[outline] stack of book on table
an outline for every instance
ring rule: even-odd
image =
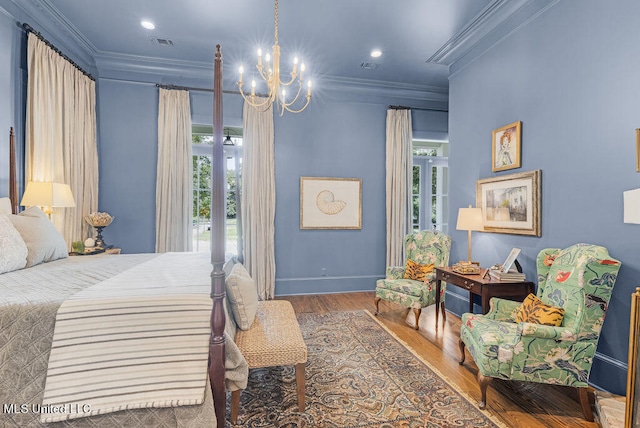
[[[503,272],[502,270],[490,269],[489,274],[490,278],[494,281],[505,282],[522,282],[526,280],[524,273],[519,273],[516,269],[512,269],[507,272]]]

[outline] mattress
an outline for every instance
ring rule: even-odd
[[[205,401],[202,405],[128,410],[56,423],[42,424],[39,420],[41,411],[47,411],[41,407],[47,367],[57,310],[64,300],[87,287],[112,277],[139,264],[159,256],[155,254],[103,255],[71,257],[0,275],[0,403],[3,407],[0,416],[1,425],[8,427],[139,427],[186,427],[215,426],[215,414],[210,389],[206,388]]]

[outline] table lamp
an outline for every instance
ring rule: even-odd
[[[623,192],[624,218],[624,223],[640,224],[640,189],[636,189]]]
[[[46,215],[51,219],[51,215],[56,207],[75,207],[75,201],[69,185],[61,183],[49,182],[40,182],[32,181],[27,183],[25,191],[21,201],[22,206],[41,206]]]
[[[459,230],[464,230],[468,231],[468,262],[472,264],[471,249],[471,241],[472,231],[479,231],[483,230],[483,221],[481,208],[473,208],[470,204],[468,208],[459,208],[456,229]]]

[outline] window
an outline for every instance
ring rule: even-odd
[[[210,229],[211,213],[211,167],[213,136],[213,130],[211,126],[193,125],[192,130],[193,170],[193,251],[210,251],[211,245],[211,233]],[[238,249],[238,219],[236,213],[236,181],[241,171],[242,159],[242,136],[241,129],[224,127],[225,140],[227,135],[235,145],[224,145],[225,167],[225,174],[227,178],[227,184],[225,188],[226,210],[225,222],[226,228],[226,244],[225,251],[237,255]]]
[[[436,229],[448,234],[448,143],[431,141],[413,141],[413,183],[412,190],[413,214],[413,230]]]

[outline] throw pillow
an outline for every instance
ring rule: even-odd
[[[0,213],[9,215],[12,214],[12,210],[11,203],[10,199],[7,197],[2,197],[4,198],[0,198]]]
[[[54,225],[38,207],[32,207],[16,215],[11,215],[10,218],[13,225],[17,230],[25,243],[28,250],[26,262],[26,267],[31,267],[46,262],[68,257],[68,248],[64,239]]]
[[[241,263],[236,263],[233,267],[229,276],[225,282],[227,294],[233,315],[238,328],[242,330],[248,330],[253,323],[257,312],[258,302],[258,297],[256,285],[254,281]]]
[[[433,272],[434,268],[434,264],[424,265],[417,263],[410,259],[408,259],[405,267],[404,278],[424,282],[426,278],[427,274]]]
[[[525,298],[516,315],[516,322],[525,322],[553,326],[560,326],[563,319],[565,310],[545,303],[531,293]]]
[[[28,249],[25,243],[7,215],[0,213],[0,273],[9,272],[26,267]]]

